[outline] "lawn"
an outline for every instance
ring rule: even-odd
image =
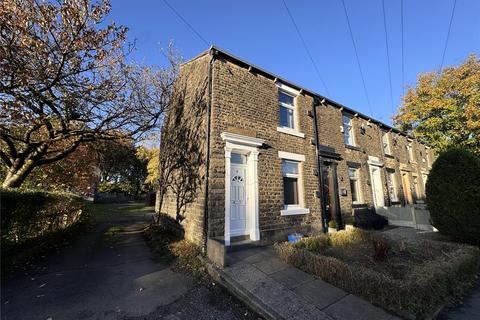
[[[439,307],[453,298],[460,296],[475,280],[479,271],[480,248],[454,243],[426,240],[420,240],[415,243],[400,241],[394,241],[378,232],[355,229],[350,231],[343,231],[336,233],[305,238],[294,244],[282,243],[276,245],[276,250],[282,259],[309,273],[313,274],[334,285],[354,294],[362,296],[371,302],[382,306],[403,316],[414,316],[422,318],[432,315]]]
[[[94,216],[99,216],[107,214],[123,214],[145,212],[149,212],[154,211],[154,207],[150,206],[146,206],[142,203],[128,203],[124,204],[112,203],[97,203],[87,202],[86,205],[88,212]]]

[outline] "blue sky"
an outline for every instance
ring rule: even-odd
[[[257,0],[231,1],[209,0],[201,1],[169,0],[170,4],[209,42],[282,77],[327,96],[332,99],[387,123],[391,123],[392,109],[389,86],[382,7],[382,0],[345,0],[371,105],[367,103],[341,0],[305,1],[285,0],[292,13],[328,88],[328,95],[314,70],[281,0]],[[172,39],[186,60],[208,48],[162,1],[145,0],[127,1],[114,0],[109,18],[130,28],[129,39],[136,39],[137,49],[133,56],[144,63],[162,65],[166,62],[159,51]],[[404,0],[404,53],[405,85],[414,85],[418,73],[436,70],[440,66],[454,0]],[[480,54],[480,0],[457,0],[456,8],[445,58],[444,66],[459,64],[471,53]],[[385,0],[385,5],[394,101],[393,110],[397,110],[403,90],[401,68],[401,27],[400,0]]]

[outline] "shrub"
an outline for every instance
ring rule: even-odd
[[[376,237],[372,237],[372,241],[374,252],[374,256],[373,254],[374,259],[378,261],[382,261],[386,260],[388,254],[391,248],[391,247],[388,241],[385,237],[379,236],[374,236]]]
[[[371,232],[360,229],[357,229],[341,231],[333,234],[329,234],[330,241],[334,247],[347,246],[357,244],[361,242],[367,242],[371,240],[372,234]]]
[[[325,250],[326,249],[331,246],[330,239],[331,238],[327,235],[319,235],[319,236],[304,238],[299,241],[294,245],[299,248],[304,248],[310,251],[318,253]]]
[[[457,149],[451,149],[439,155],[439,156],[433,165],[426,186],[426,195],[427,205],[430,212],[432,223],[440,232],[462,241],[473,244],[480,245],[480,239],[480,159],[468,151]]]
[[[157,220],[157,223],[153,223],[144,231],[144,235],[147,241],[152,248],[158,253],[162,255],[165,260],[170,260],[174,258],[174,257],[169,246],[173,243],[180,241],[184,238],[184,230],[180,224],[174,219],[167,214],[163,213],[160,213]]]
[[[306,249],[311,252],[320,253],[326,249],[330,247],[339,247],[357,244],[363,242],[367,242],[372,240],[372,235],[370,232],[359,229],[355,229],[351,230],[347,230],[334,233],[322,234],[321,235],[303,238],[294,244],[296,248],[302,249]]]
[[[328,227],[331,228],[337,228],[337,224],[335,220],[330,220],[328,224]]]
[[[1,215],[1,238],[2,266],[6,267],[34,256],[46,248],[59,242],[63,236],[74,231],[73,229],[87,218],[81,197],[69,193],[36,191],[12,189],[0,189]]]
[[[5,241],[17,243],[20,243],[64,229],[69,227],[79,220],[83,212],[83,203],[81,197],[68,193],[35,191],[11,189],[1,189],[1,221],[2,243]]]

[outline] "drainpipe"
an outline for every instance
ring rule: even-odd
[[[324,188],[323,169],[322,171],[323,160],[320,155],[319,146],[318,122],[316,110],[316,107],[322,105],[318,97],[314,97],[314,101],[312,103],[312,110],[314,125],[316,160],[319,194],[315,195],[320,199],[322,230],[326,234],[328,230],[327,225],[326,209],[326,205],[323,192]]]
[[[210,167],[209,169],[210,161],[210,150],[211,116],[212,92],[212,68],[213,62],[215,58],[215,53],[212,45],[210,49],[210,59],[208,69],[208,86],[207,109],[207,114],[206,137],[206,161],[205,184],[204,207],[204,213],[203,236],[202,251],[206,254],[207,246],[208,235],[209,213],[208,207],[209,201],[209,177]]]

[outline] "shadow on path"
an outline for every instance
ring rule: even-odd
[[[125,210],[106,210],[97,214],[97,224],[94,231],[77,239],[73,244],[36,261],[36,272],[20,275],[18,274],[2,283],[1,314],[2,319],[116,319],[128,316],[140,316],[154,312],[158,307],[171,304],[196,286],[195,281],[189,277],[171,271],[166,264],[158,261],[146,245],[142,235],[143,228],[152,220],[153,211],[137,210],[131,205],[123,205]],[[105,209],[113,207],[105,205]]]

